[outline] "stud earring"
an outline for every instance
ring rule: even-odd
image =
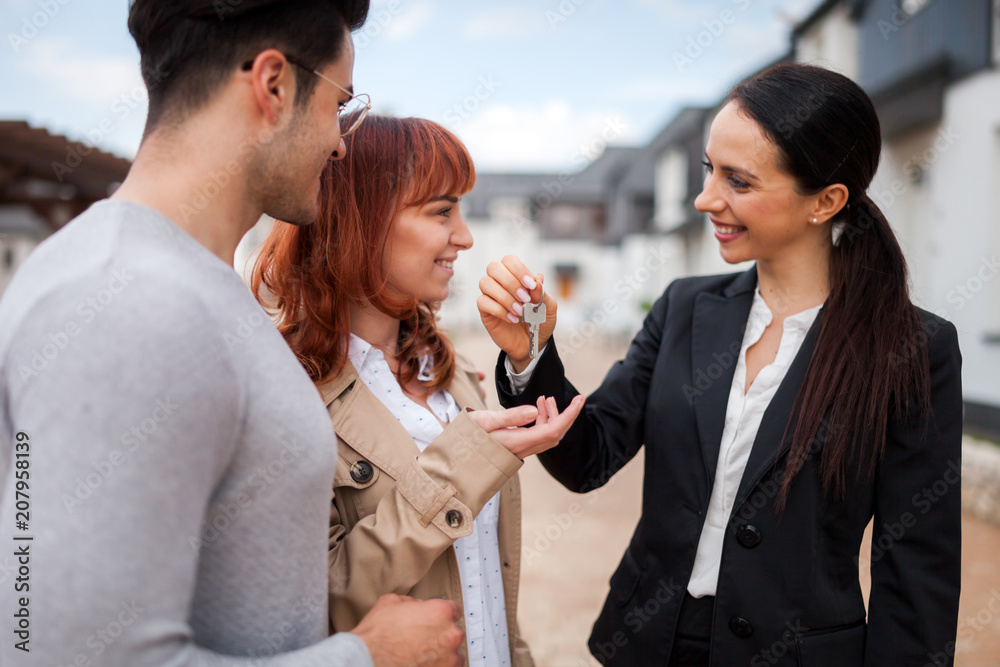
[[[813,217],[812,222],[814,224],[818,224],[818,218]]]

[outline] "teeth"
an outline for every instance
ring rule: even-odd
[[[716,229],[722,234],[726,235],[735,234],[742,231],[746,229],[745,227],[728,227],[720,225],[716,225]]]
[[[454,262],[440,260],[435,262],[436,264],[445,268],[452,269],[454,265]]]

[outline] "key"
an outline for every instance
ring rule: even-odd
[[[529,325],[529,355],[532,360],[539,355],[539,345],[540,327],[546,320],[546,307],[544,303],[544,287],[542,287],[542,292],[540,300],[537,304],[533,303],[524,304],[522,320]]]

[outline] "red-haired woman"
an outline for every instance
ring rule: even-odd
[[[454,260],[474,242],[457,206],[460,196],[472,189],[476,173],[466,149],[456,137],[434,122],[371,115],[347,140],[347,157],[328,163],[322,180],[319,221],[311,227],[277,223],[262,249],[253,274],[253,290],[277,316],[281,332],[322,393],[338,436],[340,461],[334,482],[330,539],[330,622],[337,631],[351,630],[383,593],[397,593],[424,599],[444,597],[461,604],[470,665],[532,665],[532,660],[515,624],[520,542],[520,505],[517,472],[526,457],[556,445],[583,406],[579,399],[559,415],[552,398],[503,412],[486,411],[477,371],[455,351],[437,326],[435,311],[447,294]],[[534,421],[532,428],[514,428]]]

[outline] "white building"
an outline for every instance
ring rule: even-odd
[[[883,131],[883,152],[880,170],[869,192],[895,228],[910,266],[914,298],[919,305],[952,321],[958,327],[962,352],[967,429],[996,437],[1000,434],[1000,134],[1000,4],[989,0],[904,0],[840,1],[826,1],[793,32],[796,60],[828,66],[857,80],[870,94],[878,109]]]

